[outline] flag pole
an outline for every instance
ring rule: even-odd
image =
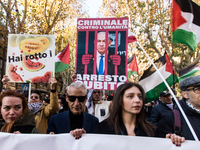
[[[165,84],[170,92],[176,103],[184,118],[193,136],[195,140],[195,141],[199,141],[199,140],[195,132],[194,131],[194,130],[189,121],[186,115],[185,114],[185,113],[179,103],[176,97],[166,81],[156,66],[153,61],[146,52],[137,40],[137,43],[140,47],[151,62],[152,64],[155,68],[158,73]]]
[[[28,100],[29,104],[30,103],[30,99],[31,91],[31,83],[29,81],[29,87]]]

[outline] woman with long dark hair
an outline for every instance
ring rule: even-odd
[[[156,127],[150,123],[145,120],[145,113],[144,109],[145,99],[145,93],[143,89],[139,84],[130,82],[129,83],[125,83],[121,85],[118,87],[114,96],[112,109],[110,115],[107,119],[100,123],[98,125],[95,132],[97,133],[104,134],[117,134],[124,135],[143,136],[148,136],[152,137],[156,135],[155,134]]]

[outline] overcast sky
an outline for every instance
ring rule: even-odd
[[[96,18],[97,16],[96,15],[99,9],[99,6],[101,6],[103,0],[86,0],[86,5],[88,6],[89,12],[91,18]]]

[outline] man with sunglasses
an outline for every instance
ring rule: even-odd
[[[68,102],[69,110],[58,114],[53,116],[49,119],[48,130],[47,128],[47,133],[53,134],[66,133],[71,133],[77,140],[81,137],[83,133],[93,133],[96,125],[99,122],[97,118],[85,112],[83,112],[86,100],[87,100],[87,89],[86,85],[82,82],[80,81],[76,81],[78,82],[73,82],[68,88],[67,92],[66,101]]]
[[[179,101],[180,104],[182,108],[190,122],[198,138],[200,139],[200,131],[199,127],[200,123],[200,76],[198,75],[199,76],[194,76],[186,78],[180,82],[179,88],[181,89],[182,93],[183,99]],[[162,119],[159,123],[158,126],[158,136],[164,137],[166,136],[170,137],[171,134],[166,134],[169,133],[175,133],[183,137],[187,140],[194,140],[194,139],[187,124],[180,111],[177,112],[179,113],[172,113],[174,112],[169,113],[164,117]],[[177,121],[181,121],[180,125],[176,125]],[[179,110],[177,105],[174,109]],[[180,117],[177,116],[180,114]]]

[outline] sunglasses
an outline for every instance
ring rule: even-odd
[[[67,93],[67,96],[70,102],[75,102],[77,97],[78,99],[79,102],[84,102],[87,97],[86,95],[84,96],[76,96],[68,95]]]
[[[40,97],[36,96],[32,96],[29,98],[34,99],[32,98],[38,99]]]
[[[93,94],[97,94],[96,93],[100,94],[100,91],[93,91]]]

